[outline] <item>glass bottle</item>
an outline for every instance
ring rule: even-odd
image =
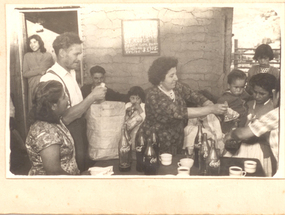
[[[142,132],[142,130],[140,130],[137,134],[135,139],[136,161],[136,170],[139,172],[143,172],[144,168],[143,159],[144,152],[146,147],[144,139]]]
[[[206,160],[209,155],[209,150],[210,152],[209,148],[207,136],[207,133],[203,133],[202,142],[201,149],[200,147],[199,154],[199,173],[202,175],[206,175]]]
[[[202,125],[200,120],[197,122],[199,123],[198,126],[198,130],[196,136],[194,140],[194,165],[195,167],[199,167],[199,149],[201,148],[202,142],[202,136],[203,138],[202,131]]]
[[[122,136],[118,146],[119,148],[119,170],[122,172],[130,171],[131,167],[131,160],[132,162],[131,155],[131,144],[129,136],[127,132],[126,126],[125,124],[122,128],[121,132]]]
[[[217,153],[217,151],[215,145],[215,141],[213,140],[211,140],[211,146],[209,154],[206,160],[206,169],[207,175],[210,175],[215,176],[219,175],[220,171],[220,159]]]
[[[231,153],[231,154],[235,154],[239,148],[241,143],[241,141],[240,140],[230,139],[226,141],[225,145],[225,149]],[[234,121],[234,125],[231,130],[233,131],[234,130],[239,127],[239,120],[237,119],[235,120]]]
[[[156,175],[158,167],[157,165],[158,161],[157,156],[153,148],[152,144],[152,140],[149,138],[147,142],[147,145],[144,154],[143,159],[144,167],[144,171],[145,175]]]
[[[152,134],[152,145],[157,157],[158,159],[159,157],[159,144],[156,137],[156,133],[154,131]],[[157,165],[159,165],[159,162],[157,162]]]

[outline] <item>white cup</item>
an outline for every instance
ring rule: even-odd
[[[194,160],[191,158],[181,158],[183,159],[179,159],[181,160],[177,163],[179,167],[189,167],[189,169],[193,166]]]
[[[178,173],[177,176],[189,176],[190,174],[190,168],[185,166],[181,166],[177,168]]]
[[[247,160],[245,161],[244,162],[244,170],[248,173],[254,173],[256,171],[257,163],[257,162],[251,160]]]
[[[164,153],[160,155],[160,160],[162,165],[168,166],[169,165],[172,163],[172,154],[166,153]]]
[[[241,169],[243,168],[236,166],[233,166],[229,167],[229,176],[236,177],[244,177],[246,174],[246,172]]]

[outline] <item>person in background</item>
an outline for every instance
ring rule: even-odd
[[[76,162],[81,172],[87,170],[92,164],[87,152],[88,146],[88,142],[86,134],[86,121],[83,115],[93,102],[100,102],[105,99],[106,87],[95,87],[87,97],[83,99],[78,83],[76,81],[76,74],[75,70],[78,70],[80,65],[80,61],[79,57],[82,52],[82,48],[81,44],[82,42],[77,34],[69,32],[58,35],[52,44],[57,57],[57,61],[46,73],[40,80],[42,82],[53,80],[59,81],[63,85],[69,101],[69,107],[63,112],[62,119],[63,122],[69,130],[74,140],[76,153]]]
[[[73,138],[61,119],[61,117],[68,107],[68,101],[69,99],[65,92],[61,83],[53,80],[52,81],[42,82],[37,86],[33,101],[33,106],[29,116],[30,123],[31,125],[26,140],[27,151],[32,164],[31,168],[28,175],[78,175],[80,172],[77,166],[75,158],[75,151]]]
[[[272,152],[274,156],[274,159],[272,163],[273,168],[272,175],[276,172],[278,160],[279,152],[279,121],[280,87],[280,83],[278,79],[277,81],[276,88],[272,90],[272,98],[274,109],[268,112],[251,122],[247,126],[240,128],[238,128],[230,132],[225,135],[224,142],[231,139],[236,140],[246,140],[255,137],[259,137],[265,134],[269,134],[268,141]]]
[[[250,79],[249,84],[252,89],[254,100],[249,101],[247,104],[248,108],[247,125],[255,121],[255,119],[259,119],[263,115],[269,112],[274,109],[274,104],[272,98],[273,95],[272,92],[276,87],[277,80],[273,75],[266,73],[260,73],[255,75]],[[239,151],[234,156],[240,157],[255,158],[259,159],[267,176],[272,176],[272,154],[269,143],[267,139],[268,139],[266,135],[263,135],[257,138],[251,138],[241,144]]]
[[[221,104],[214,104],[203,96],[190,88],[186,85],[179,82],[177,76],[177,68],[178,60],[172,57],[161,57],[155,60],[154,60],[148,71],[148,76],[149,80],[154,86],[147,91],[145,105],[146,117],[141,127],[145,140],[152,138],[152,134],[154,131],[160,144],[160,153],[168,152],[174,155],[183,153],[182,149],[183,145],[184,131],[184,122],[189,118],[193,118],[207,115],[212,113],[217,114],[224,114],[227,109],[227,105]],[[191,107],[187,108],[186,101],[189,101],[198,105],[203,107]]]
[[[145,118],[145,93],[143,89],[141,87],[137,86],[132,86],[128,92],[129,103],[128,101],[126,104],[126,111],[130,111],[132,108],[138,112],[144,120]]]
[[[257,61],[258,61],[258,65],[255,65],[250,68],[248,72],[248,80],[250,80],[252,76],[257,74],[260,73],[268,73],[273,75],[277,78],[275,79],[279,79],[280,74],[277,68],[270,66],[270,61],[273,60],[274,56],[272,48],[267,44],[263,44],[259,46],[258,46],[255,52],[253,59]]]
[[[141,87],[137,86],[132,86],[128,92],[129,103],[128,101],[125,106],[126,108],[126,115],[125,120],[126,118],[127,129],[130,133],[130,135],[132,146],[132,150],[135,151],[135,138],[138,130],[145,118],[145,93],[143,89]],[[135,158],[135,155],[131,157]]]
[[[235,69],[229,73],[227,77],[228,89],[223,94],[217,101],[217,103],[223,104],[223,103],[227,102],[229,108],[230,108],[235,111],[239,114],[239,117],[237,118],[239,127],[243,127],[245,124],[247,120],[247,109],[246,102],[250,97],[250,96],[244,89],[246,84],[247,78],[246,74],[243,71]],[[233,120],[226,122],[225,122],[223,118],[221,123],[222,133],[226,133],[230,131],[235,125],[235,120]]]
[[[53,57],[50,53],[46,52],[43,41],[39,35],[33,35],[28,38],[27,42],[27,46],[28,52],[24,55],[23,66],[23,76],[28,79],[28,110],[30,110],[32,106],[32,97],[35,88],[40,81],[40,79],[47,69],[51,67],[54,63]]]
[[[105,82],[105,76],[106,72],[104,68],[100,66],[95,66],[90,69],[90,73],[93,83],[89,84],[87,84],[81,87],[81,91],[84,99],[85,99],[96,86],[100,86],[100,84]],[[107,88],[107,90],[105,98],[106,101],[116,101],[127,102],[128,99],[126,94],[122,94],[111,89],[112,88]]]

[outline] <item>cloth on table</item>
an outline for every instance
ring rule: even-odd
[[[202,130],[203,133],[207,133],[207,139],[211,138],[215,141],[215,145],[218,150],[219,150],[219,154],[222,155],[224,151],[223,133],[222,132],[220,122],[217,117],[213,114],[208,115],[202,119],[203,123]],[[198,129],[198,118],[188,119],[188,124],[184,129],[184,140],[183,149],[188,148],[190,154],[195,152],[194,151],[194,142]]]

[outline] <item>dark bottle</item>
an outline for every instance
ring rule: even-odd
[[[207,133],[203,133],[202,144],[199,151],[199,171],[200,175],[206,175],[206,160],[209,155],[209,146],[207,137]]]
[[[158,159],[159,157],[159,146],[160,148],[159,143],[157,140],[155,132],[153,132],[152,135],[152,145]],[[159,162],[157,162],[157,165],[159,165]]]
[[[241,141],[240,140],[230,139],[226,141],[225,145],[225,149],[231,153],[231,154],[235,154],[240,147],[241,143]],[[239,120],[237,119],[235,120],[234,121],[234,127],[233,125],[232,130],[234,130],[239,127]]]
[[[158,167],[157,165],[158,161],[157,156],[153,148],[151,139],[148,139],[146,148],[144,154],[143,159],[144,167],[144,171],[145,175],[156,175]]]
[[[198,126],[198,130],[196,136],[194,140],[194,165],[195,167],[199,167],[199,151],[201,147],[202,143],[202,136],[203,138],[202,129],[202,125],[200,120],[197,122],[199,123]]]
[[[135,139],[136,161],[136,169],[138,172],[142,172],[144,171],[144,167],[143,158],[144,152],[146,147],[144,139],[142,132],[142,130],[140,130],[139,133],[138,132]]]
[[[206,167],[207,175],[210,175],[215,176],[219,175],[220,171],[220,159],[217,153],[217,151],[215,145],[215,141],[213,140],[211,140],[211,146],[210,150],[209,155],[206,160]]]
[[[131,160],[132,162],[131,155],[131,144],[129,136],[127,132],[126,126],[125,124],[122,128],[122,133],[121,131],[122,136],[121,139],[119,143],[119,170],[123,172],[130,171],[131,167]]]

